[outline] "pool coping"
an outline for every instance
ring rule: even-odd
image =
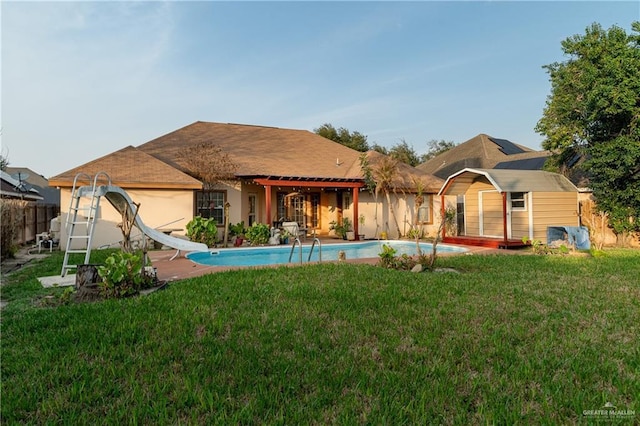
[[[257,269],[279,267],[285,266],[290,267],[297,267],[301,266],[298,262],[294,263],[271,265],[249,266],[211,266],[199,264],[183,256],[183,254],[175,258],[176,250],[155,250],[147,253],[154,268],[156,268],[158,279],[169,282],[197,277],[208,274],[232,270],[253,269]],[[453,256],[469,254],[493,254],[495,253],[506,254],[514,253],[510,251],[465,245],[447,244],[448,245],[459,247],[467,249],[467,252],[450,252],[440,253],[439,256]],[[346,262],[351,263],[357,263],[375,265],[380,258],[347,259]],[[343,243],[346,241],[340,240],[335,240],[328,243]],[[302,266],[319,262],[305,262]],[[340,261],[333,261],[324,261],[323,263]],[[398,240],[406,242],[408,240]]]

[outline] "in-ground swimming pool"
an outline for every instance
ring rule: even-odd
[[[233,248],[218,250],[212,250],[208,252],[192,252],[185,256],[196,263],[209,266],[255,266],[284,264],[288,263],[291,253],[291,245],[283,245],[281,246],[273,246],[249,248]],[[383,244],[389,245],[397,251],[396,255],[406,254],[411,255],[416,255],[416,242],[402,241],[381,240],[349,243],[329,243],[321,246],[322,256],[322,261],[338,260],[338,252],[344,251],[346,259],[377,258],[382,249]],[[461,253],[468,250],[461,247],[439,244],[437,248],[438,253]],[[308,262],[311,244],[303,244],[302,249],[302,263]],[[300,246],[296,246],[290,260],[294,263],[300,263]],[[315,262],[319,261],[320,251],[318,245],[315,245],[310,261]],[[432,249],[431,243],[420,243],[421,250],[425,253],[430,253]]]

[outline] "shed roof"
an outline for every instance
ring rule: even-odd
[[[567,178],[559,174],[538,170],[481,169],[466,168],[448,177],[438,194],[441,195],[460,195],[465,193],[471,184],[480,178],[484,177],[500,192],[578,192],[578,190]]]

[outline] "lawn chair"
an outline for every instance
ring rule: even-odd
[[[306,230],[302,230],[299,226],[297,222],[282,222],[282,229],[287,231],[289,234],[295,238],[300,238],[304,240],[306,240]]]

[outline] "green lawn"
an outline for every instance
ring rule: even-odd
[[[409,273],[363,265],[341,264],[227,272],[174,283],[169,288],[146,297],[44,308],[33,302],[45,293],[32,276],[58,272],[62,257],[56,255],[20,273],[1,292],[10,302],[1,315],[1,411],[3,423],[128,424],[227,424],[231,423],[342,424],[555,424],[588,423],[595,419],[584,415],[585,410],[600,410],[608,402],[631,415],[613,420],[627,424],[640,423],[640,251],[612,250],[602,257],[586,258],[555,256],[461,256],[440,258],[438,265],[459,269],[462,273]]]

